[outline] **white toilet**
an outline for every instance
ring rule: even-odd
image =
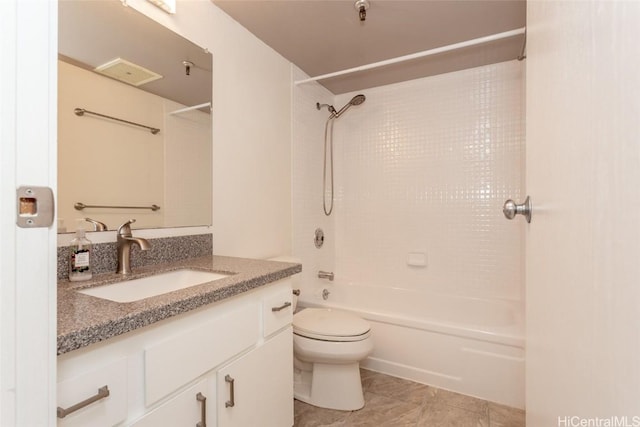
[[[364,402],[359,367],[359,362],[368,356],[373,349],[369,323],[354,315],[337,310],[322,308],[305,308],[293,316],[294,348],[294,395],[296,399],[318,407],[341,410],[355,410],[364,407]]]

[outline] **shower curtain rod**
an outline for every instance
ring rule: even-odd
[[[294,81],[295,85],[321,80],[362,71],[394,64],[424,57],[463,48],[511,37],[526,33],[526,27],[521,28],[457,43],[428,50],[398,57],[348,69],[305,79]]]

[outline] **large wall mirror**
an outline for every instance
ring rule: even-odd
[[[117,0],[88,1],[84,0],[60,0],[59,6],[58,171],[58,232],[73,232],[78,222],[88,218],[101,222],[111,231],[130,218],[136,218],[135,228],[154,228],[211,225],[212,196],[211,100],[212,94],[212,59],[210,53]],[[93,225],[84,221],[84,229],[93,230]]]

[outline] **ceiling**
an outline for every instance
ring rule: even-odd
[[[58,51],[60,59],[89,70],[120,57],[162,75],[161,79],[138,86],[140,89],[180,103],[188,106],[199,105],[211,101],[212,87],[212,54],[130,7],[125,7],[120,0],[99,1],[77,0],[60,0],[58,4],[59,33],[58,42]],[[188,76],[182,62],[186,60],[193,63]],[[210,111],[205,107],[204,112]]]
[[[360,23],[354,0],[211,0],[220,8],[283,56],[312,77],[376,62],[524,27],[526,23],[526,0],[499,0],[495,1],[477,0],[371,0],[365,21]],[[521,54],[525,36],[520,35],[474,47],[465,48],[450,52],[320,81],[330,91],[337,94],[514,59]]]

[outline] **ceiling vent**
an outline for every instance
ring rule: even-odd
[[[109,62],[95,68],[95,71],[104,75],[129,84],[135,86],[139,86],[164,77],[145,68],[120,58],[117,58]]]

